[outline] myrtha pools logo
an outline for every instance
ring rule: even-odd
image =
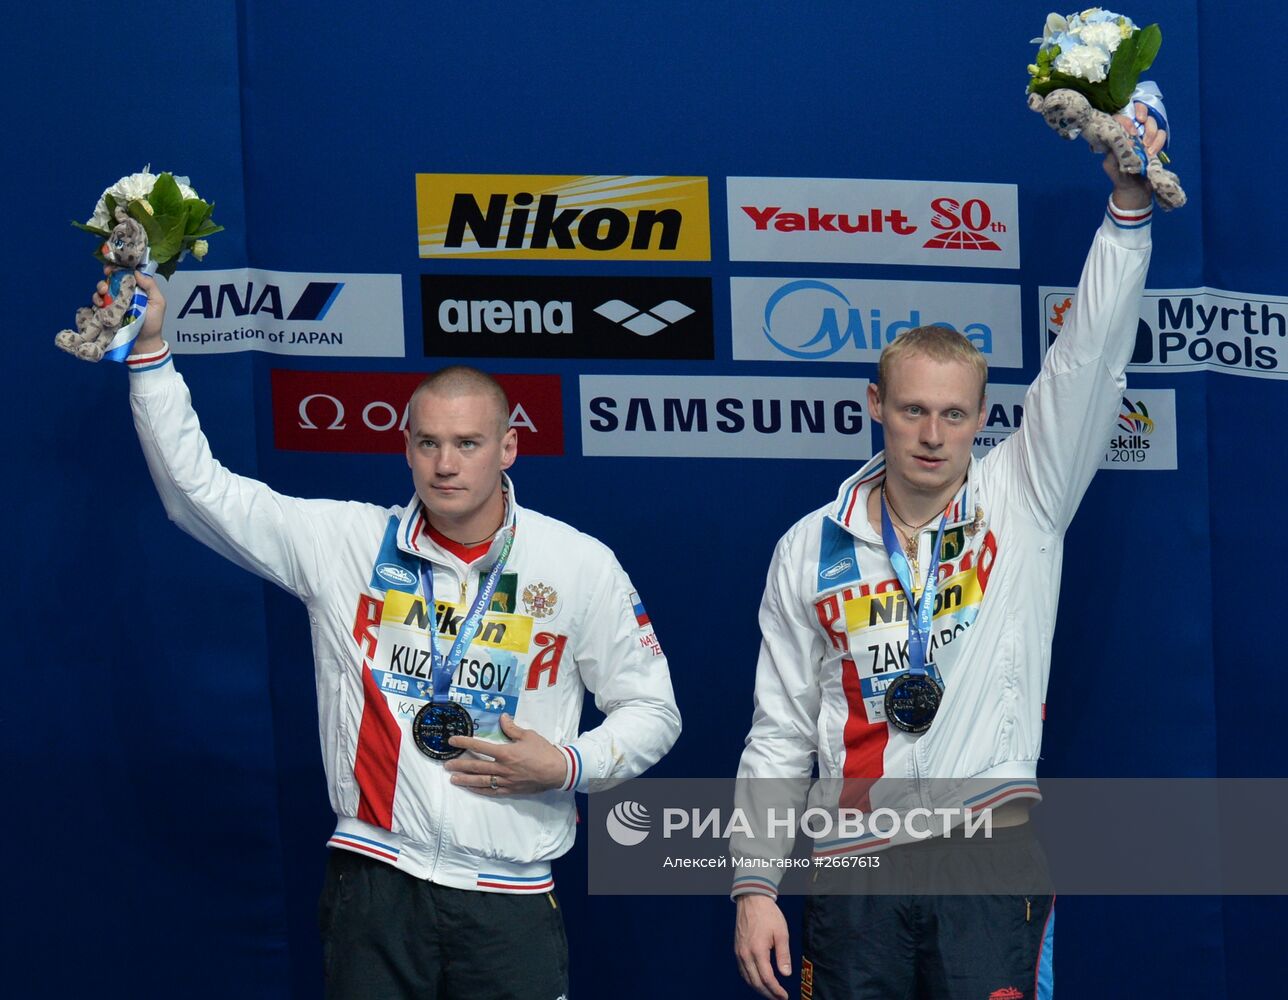
[[[606,820],[606,829],[612,839],[621,846],[635,846],[643,842],[649,835],[651,823],[648,811],[642,804],[627,800],[615,805],[609,813]]]

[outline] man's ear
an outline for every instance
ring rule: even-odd
[[[879,389],[877,385],[869,383],[867,390],[867,398],[870,416],[876,423],[882,423],[881,410],[881,398]]]
[[[518,454],[517,444],[518,440],[516,428],[508,428],[502,440],[501,447],[501,470],[508,470],[513,464]]]

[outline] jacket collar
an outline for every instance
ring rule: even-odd
[[[406,554],[440,563],[459,563],[455,556],[449,553],[435,542],[428,534],[426,514],[418,496],[413,495],[400,520],[397,537],[398,548]],[[505,519],[493,538],[488,554],[476,564],[481,568],[489,565],[497,558],[503,539],[504,530],[516,526],[518,508],[513,484],[508,474],[502,472],[502,487],[506,503]]]
[[[880,537],[871,526],[867,516],[867,503],[870,492],[884,480],[886,472],[884,454],[882,450],[840,486],[836,500],[829,509],[828,516],[851,533],[868,541],[880,541]],[[966,481],[949,506],[946,529],[973,521],[978,479],[978,459],[972,455]]]

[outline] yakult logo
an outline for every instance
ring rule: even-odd
[[[423,376],[416,373],[348,373],[275,370],[271,375],[275,446],[283,450],[363,453],[396,453],[404,451],[403,430],[409,426],[409,398]],[[511,400],[510,424],[519,432],[519,454],[546,455],[563,453],[561,390],[558,375],[496,375]]]
[[[1016,190],[1014,185],[895,181],[783,178],[730,178],[727,186],[731,260],[821,261],[1019,267]]]
[[[979,198],[968,199],[964,204],[952,198],[936,198],[931,203],[933,214],[930,221],[931,226],[942,231],[940,235],[934,236],[923,245],[927,248],[996,251],[1000,252],[1002,248],[984,232],[1006,233],[1007,227],[1005,223],[993,219],[992,210],[987,202]]]

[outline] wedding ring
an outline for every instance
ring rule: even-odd
[[[498,789],[498,783],[497,776],[493,775],[490,778],[489,785],[490,789],[494,791]]]

